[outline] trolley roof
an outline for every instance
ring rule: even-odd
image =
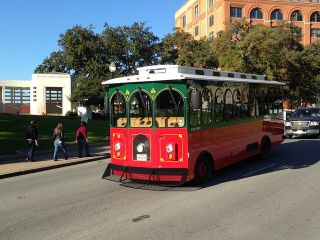
[[[171,81],[196,80],[224,82],[245,83],[263,84],[274,85],[283,85],[285,84],[277,81],[266,80],[265,76],[261,75],[243,73],[222,71],[209,69],[189,67],[176,65],[153,65],[155,66],[150,66],[138,68],[139,74],[125,77],[116,78],[104,81],[102,84],[109,85],[121,84],[134,83],[158,82]]]

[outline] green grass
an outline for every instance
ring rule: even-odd
[[[38,150],[42,150],[53,149],[53,130],[60,121],[63,124],[66,138],[66,142],[67,148],[71,146],[75,146],[75,135],[80,123],[80,119],[71,117],[39,116],[18,116],[7,114],[0,114],[0,155],[13,154],[19,152],[26,152],[26,141],[25,139],[26,131],[32,119],[38,121],[37,127],[38,129],[38,138],[39,146]],[[109,134],[109,122],[106,120],[89,120],[87,128],[88,132],[89,144],[92,143],[105,142],[107,134]]]

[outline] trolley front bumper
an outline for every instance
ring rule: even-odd
[[[122,183],[126,183],[129,181],[138,182],[150,185],[173,186],[180,186],[186,183],[188,174],[188,169],[182,168],[143,168],[139,167],[123,166],[109,163],[102,177],[104,179],[105,179]]]

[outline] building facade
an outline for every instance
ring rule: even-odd
[[[19,81],[17,80],[0,80],[0,113],[28,114],[37,115],[65,115],[67,111],[72,111],[72,105],[68,98],[71,96],[72,80],[70,74],[61,74],[51,73],[49,74],[32,74],[32,81],[24,80]]]
[[[182,29],[187,32],[191,33],[197,40],[204,36],[210,39],[214,38],[219,31],[226,29],[227,23],[233,20],[244,18],[252,25],[261,24],[272,27],[276,27],[280,20],[291,22],[300,29],[302,40],[302,44],[307,45],[320,39],[320,0],[280,0],[278,1],[255,0],[187,0],[185,4],[175,12],[175,26]]]

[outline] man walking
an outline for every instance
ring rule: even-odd
[[[32,120],[30,125],[27,130],[26,134],[27,148],[27,152],[26,161],[29,162],[33,162],[34,153],[38,144],[37,137],[38,139],[38,131],[36,127],[37,122],[34,120]]]
[[[87,157],[91,156],[89,154],[89,149],[87,133],[86,122],[82,121],[81,120],[80,126],[77,131],[76,136],[76,142],[78,145],[78,157],[81,158],[82,156],[82,151],[83,147],[85,147],[86,155]]]

